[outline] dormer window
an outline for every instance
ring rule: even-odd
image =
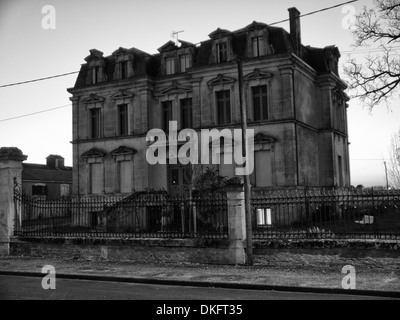
[[[165,59],[166,73],[166,75],[170,75],[175,73],[175,58],[173,57],[169,57]]]
[[[227,43],[225,42],[220,42],[222,43],[217,43],[216,46],[217,62],[220,63],[227,62],[228,58],[227,51]]]
[[[180,72],[186,72],[186,69],[190,67],[189,62],[190,62],[189,55],[190,54],[184,54],[180,55]]]
[[[94,84],[98,83],[99,81],[99,68],[100,70],[99,66],[96,66],[91,69],[91,83]]]
[[[263,37],[261,36],[256,36],[251,38],[252,50],[253,57],[259,57],[263,55],[264,54],[263,50],[264,44]]]
[[[122,79],[126,79],[128,76],[128,72],[127,61],[123,61],[119,63],[120,67],[120,78]]]
[[[95,49],[91,49],[90,51],[90,55],[84,59],[88,62],[87,63],[86,84],[96,84],[105,80],[105,77],[103,73],[104,68],[104,64],[103,53],[100,51]]]
[[[130,49],[128,49],[120,47],[120,48],[113,52],[112,55],[114,59],[114,63],[115,65],[114,69],[113,78],[115,80],[127,79],[133,76],[134,74],[133,65],[134,67],[134,56],[135,50],[134,48]]]

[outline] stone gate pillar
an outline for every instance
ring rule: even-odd
[[[233,186],[225,189],[227,195],[228,217],[228,228],[230,245],[229,246],[229,262],[232,264],[246,264],[245,242],[246,244],[246,231],[245,208],[245,197],[244,193],[243,186],[233,187]]]
[[[14,192],[14,179],[21,187],[22,181],[22,161],[26,160],[27,156],[23,155],[22,151],[17,148],[11,147],[12,148],[2,147],[0,150],[0,255],[9,255],[10,251],[10,238],[13,234],[14,228],[15,211],[13,198]]]

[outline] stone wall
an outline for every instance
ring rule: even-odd
[[[10,254],[14,256],[49,257],[59,257],[89,259],[127,260],[135,262],[161,262],[165,263],[170,262],[195,263],[224,264],[230,264],[230,240],[196,239],[145,239],[119,240],[75,238],[21,238],[12,240]]]

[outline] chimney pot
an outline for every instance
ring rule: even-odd
[[[294,7],[288,9],[289,13],[290,27],[290,34],[293,41],[294,47],[294,52],[298,57],[302,58],[301,37],[301,36],[300,13],[298,9]]]

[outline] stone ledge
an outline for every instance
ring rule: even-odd
[[[230,240],[226,239],[206,239],[202,238],[188,239],[168,239],[136,238],[131,239],[111,238],[94,238],[72,237],[17,237],[19,238],[13,237],[10,242],[19,243],[53,244],[80,245],[107,245],[130,246],[159,247],[182,247],[205,248],[219,248],[228,249],[230,246]]]
[[[383,250],[389,250],[400,251],[400,240],[379,240],[369,239],[355,240],[347,239],[337,240],[311,239],[309,240],[254,240],[253,245],[254,249],[341,249],[339,248],[348,249],[360,249]]]

